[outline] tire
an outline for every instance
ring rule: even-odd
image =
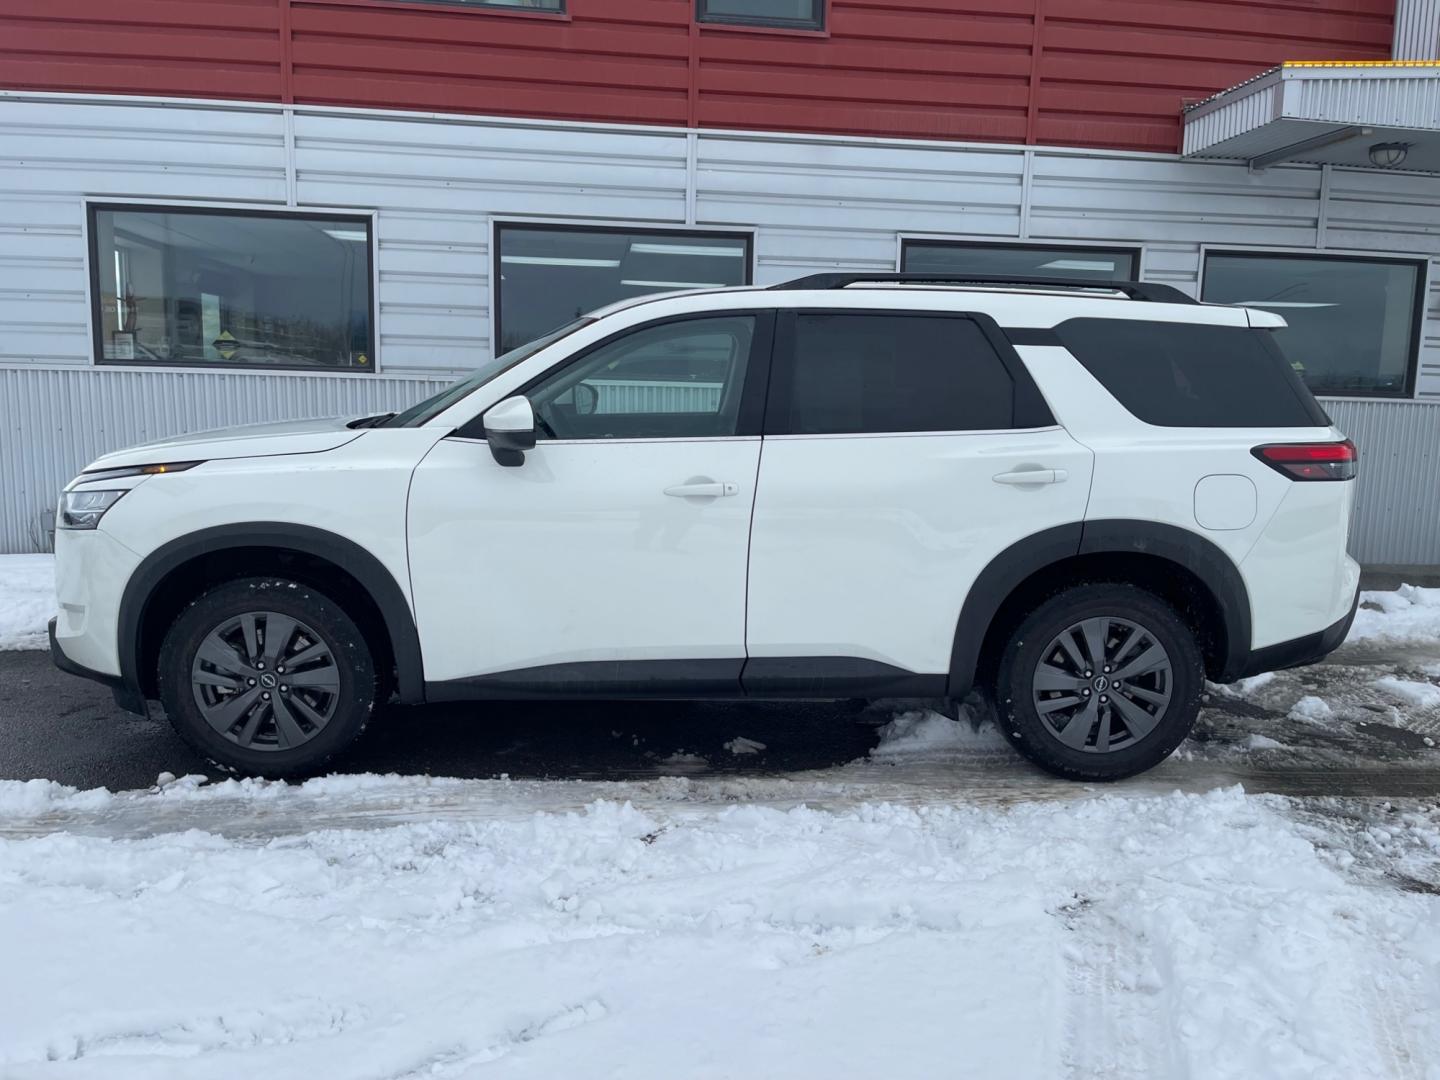
[[[352,744],[364,730],[375,708],[378,682],[374,661],[362,632],[341,605],[311,586],[280,578],[248,578],[217,585],[184,608],[165,637],[159,655],[160,696],[173,726],[182,738],[207,759],[228,772],[274,778],[312,774]]]
[[[1008,641],[996,673],[995,704],[1002,732],[1023,756],[1054,775],[1077,780],[1110,781],[1132,776],[1155,766],[1171,754],[1189,733],[1199,713],[1204,664],[1194,634],[1170,605],[1149,592],[1126,584],[1097,583],[1073,587],[1048,599],[1023,619]],[[1091,654],[1098,648],[1110,663],[1095,664]],[[1129,672],[1117,687],[1112,676]]]

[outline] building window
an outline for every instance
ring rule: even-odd
[[[697,0],[697,18],[703,22],[814,30],[824,30],[825,0]]]
[[[497,226],[497,322],[494,347],[497,354],[511,350],[591,311],[614,302],[656,292],[750,284],[751,276],[751,241],[749,235],[513,224]]]
[[[1094,278],[1098,280],[1138,280],[1140,254],[1137,249],[1078,246],[1064,246],[919,240],[904,240],[902,246],[901,271],[950,275],[1009,276],[1032,278]]]
[[[374,369],[371,270],[371,223],[368,217],[168,208],[90,206],[89,216],[96,362],[148,365],[231,366],[367,371]]]
[[[533,11],[551,14],[565,14],[565,0],[445,0],[449,2],[469,7],[490,8],[524,11]]]
[[[1205,259],[1202,300],[1253,307],[1277,313],[1286,319],[1288,327],[1274,332],[1275,342],[1312,391],[1321,394],[1408,396],[1413,385],[1420,321],[1423,312],[1424,262],[1405,260],[1235,252],[1207,252]]]

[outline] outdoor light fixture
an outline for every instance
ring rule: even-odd
[[[1369,150],[1369,159],[1372,164],[1381,168],[1393,168],[1405,162],[1410,144],[1403,142],[1388,142],[1373,144]]]

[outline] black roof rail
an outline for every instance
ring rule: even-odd
[[[1118,291],[1133,300],[1162,303],[1199,304],[1195,299],[1173,286],[1158,283],[1066,277],[1041,277],[910,272],[903,273],[847,272],[835,272],[810,275],[768,287],[774,290],[821,290],[842,289],[853,284],[913,283],[918,284],[1001,286],[1018,286],[1060,289],[1077,289]]]

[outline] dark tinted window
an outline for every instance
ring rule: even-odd
[[[968,319],[941,316],[890,314],[813,314],[795,316],[793,354],[776,373],[777,389],[768,430],[774,433],[831,434],[980,430],[1012,427],[1014,393],[1010,375],[978,326]]]
[[[825,0],[697,0],[699,20],[707,22],[720,22],[744,25],[769,26],[802,29],[823,29]]]
[[[743,285],[750,282],[750,239],[747,235],[508,224],[498,226],[498,318],[495,353],[507,352],[589,312],[612,303],[658,292]]]
[[[1202,299],[1268,310],[1285,317],[1288,327],[1274,331],[1275,342],[1314,393],[1406,396],[1413,377],[1424,265],[1416,261],[1212,252],[1206,256]]]
[[[917,240],[904,240],[902,248],[902,271],[920,273],[993,275],[1038,278],[1095,278],[1099,280],[1136,280],[1139,254],[1136,249],[1050,246]]]
[[[1324,426],[1330,422],[1274,345],[1269,331],[1194,324],[1111,319],[1078,319],[1065,322],[1057,329],[1064,344],[1122,405],[1139,419],[1153,425],[1183,427],[1225,427]]]
[[[98,362],[170,366],[242,366],[338,369],[363,372],[374,369],[374,337],[371,324],[371,225],[369,217],[165,208],[91,207],[91,251]]]

